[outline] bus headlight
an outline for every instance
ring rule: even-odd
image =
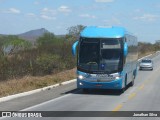
[[[114,78],[116,79],[116,80],[121,78],[122,77],[118,76]]]
[[[123,76],[121,74],[117,74],[119,75],[114,78],[117,79],[115,80],[122,79]]]
[[[83,80],[85,77],[82,75],[78,75],[78,79]]]
[[[112,76],[112,77],[117,80],[122,78],[122,77],[120,73],[115,73],[110,75]]]

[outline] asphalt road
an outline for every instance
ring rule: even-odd
[[[122,95],[121,93],[117,91],[103,90],[92,90],[88,92],[90,93],[84,93],[80,90],[76,90],[75,87],[76,89],[75,83],[73,83],[61,88],[57,88],[59,92],[64,94],[62,95],[61,95],[54,93],[57,90],[52,90],[42,93],[37,94],[30,96],[30,101],[28,102],[27,98],[21,98],[6,102],[0,104],[0,107],[1,111],[4,110],[15,110],[34,111],[160,111],[160,55],[157,55],[152,58],[154,62],[154,70],[152,71],[139,71],[137,76],[135,80],[135,85],[132,87],[128,87],[128,89]],[[144,118],[145,117],[138,118],[134,117],[130,118],[126,117],[124,118],[120,117],[120,118],[116,117],[116,118],[103,117],[97,118],[99,117],[78,117],[55,117],[53,118],[42,118],[40,119],[55,120],[79,120],[83,119],[96,120],[104,120],[108,119],[115,120],[145,120],[143,119],[152,120],[160,120],[160,118],[156,117]],[[36,100],[37,100],[37,96],[40,99],[38,103],[37,102],[29,103]],[[11,118],[16,120],[18,119],[16,118]],[[29,118],[25,118],[23,119],[27,119]],[[23,104],[26,103],[26,105]],[[46,101],[48,102],[43,102]],[[39,119],[41,118],[36,118]]]

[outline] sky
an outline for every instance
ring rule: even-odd
[[[139,41],[149,42],[153,43],[157,40],[160,40],[160,0],[0,0],[0,34],[18,34],[26,32],[30,30],[38,29],[40,28],[44,28],[57,35],[64,34],[68,33],[67,29],[72,26],[78,25],[91,26],[120,26],[124,27],[129,31],[137,36]]]

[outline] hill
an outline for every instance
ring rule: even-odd
[[[40,29],[31,30],[20,34],[17,34],[18,37],[26,40],[32,42],[30,43],[35,43],[36,39],[44,35],[44,33],[51,33],[51,32],[44,28],[40,28]],[[55,35],[56,37],[63,38],[66,36],[64,35]],[[9,34],[0,34],[0,36],[7,36],[11,34]]]
[[[44,28],[40,28],[42,29],[31,30],[27,32],[20,34],[18,34],[19,37],[23,39],[27,40],[33,43],[37,40],[36,39],[42,36],[43,36],[44,33],[49,33],[49,31]]]

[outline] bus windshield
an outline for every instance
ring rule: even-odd
[[[99,72],[106,73],[111,73],[120,71],[122,68],[122,60],[123,56],[122,51],[122,40],[114,38],[115,39],[99,38],[81,38],[80,41],[79,51],[78,68],[79,69],[82,71],[90,73],[95,73]]]

